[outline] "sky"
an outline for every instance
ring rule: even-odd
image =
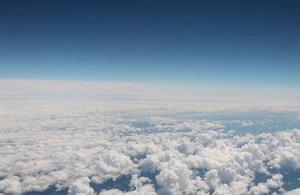
[[[100,195],[169,195],[195,194],[232,195],[247,194],[258,195],[269,194],[298,195],[300,191],[300,10],[300,1],[286,0],[217,1],[183,0],[103,0],[99,1],[73,0],[0,0],[0,194],[21,195],[39,194]]]
[[[35,79],[68,80],[112,81],[125,82],[146,82],[181,83],[236,84],[260,86],[291,86],[295,89],[299,89],[298,84],[300,80],[300,24],[299,1],[281,1],[275,0],[255,1],[195,1],[129,0],[82,1],[30,0],[25,1],[3,0],[0,5],[0,79]]]

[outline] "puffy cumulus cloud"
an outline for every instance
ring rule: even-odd
[[[266,194],[270,192],[269,188],[263,183],[259,183],[258,185],[252,187],[250,191],[249,190],[249,194],[255,195]]]
[[[241,126],[252,126],[255,124],[251,121],[241,121]]]
[[[33,191],[40,192],[53,187],[57,190],[65,190],[70,194],[202,194],[264,194],[284,188],[285,175],[279,171],[283,169],[292,171],[300,168],[300,130],[296,129],[271,133],[251,134],[236,134],[232,131],[224,130],[231,121],[217,120],[209,120],[197,117],[181,117],[157,112],[163,107],[151,108],[146,105],[136,105],[132,108],[132,104],[122,104],[107,103],[106,105],[93,102],[86,102],[69,107],[64,104],[55,103],[53,107],[41,102],[36,104],[20,105],[28,109],[18,109],[14,106],[3,106],[0,115],[0,193],[7,194],[20,194]],[[123,175],[130,175],[122,188],[117,185],[107,188],[94,188],[95,185],[108,185],[105,181],[117,182]],[[263,179],[256,178],[258,173],[267,177]],[[248,119],[244,125],[251,125]],[[243,125],[243,120],[237,123]]]
[[[272,175],[272,178],[267,180],[266,185],[270,188],[280,188],[283,184],[283,180],[282,182],[283,176],[280,174],[275,174],[277,175]]]
[[[249,192],[249,194],[254,194],[252,195],[261,194],[265,194],[269,193],[272,189],[279,189],[279,191],[282,191],[283,180],[282,182],[283,176],[280,174],[273,174],[272,177],[265,182],[258,183],[258,185],[252,186]]]
[[[283,193],[285,194],[283,195],[299,195],[300,193],[300,188],[298,188],[293,190]]]
[[[99,195],[156,195],[156,193],[152,185],[146,184],[148,185],[144,185],[139,187],[135,190],[128,192],[123,192],[117,189],[107,190],[105,190],[99,193]]]
[[[84,177],[84,178],[79,179],[73,182],[70,186],[68,192],[69,195],[93,195],[95,194],[93,189],[89,186],[90,181],[88,177]]]
[[[22,193],[20,182],[20,179],[18,177],[14,176],[15,177],[11,177],[1,180],[0,183],[0,188],[4,194],[15,194],[17,195]]]
[[[180,161],[174,160],[173,161],[173,158],[168,161],[162,164],[160,168],[161,168],[161,172],[156,176],[157,181],[161,188],[159,191],[160,194],[182,194],[182,192],[188,193],[192,192],[190,188],[192,183],[190,182],[192,177],[192,172],[186,165],[181,163]]]

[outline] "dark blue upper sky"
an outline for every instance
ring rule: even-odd
[[[298,84],[300,80],[300,1],[279,0],[223,1],[202,1],[184,0],[180,1],[152,0],[113,0],[97,1],[75,0],[71,1],[57,0],[19,0],[1,0],[0,5],[0,78],[68,79],[75,80],[143,81],[150,82],[155,81],[182,82],[212,82],[237,83]]]

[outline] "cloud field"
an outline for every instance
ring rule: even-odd
[[[50,100],[35,94],[41,94],[36,88],[24,97],[24,92],[17,93],[18,85],[0,88],[5,96],[0,97],[0,193],[17,195],[50,194],[90,195],[94,194],[113,195],[119,194],[134,195],[171,195],[216,194],[214,195],[234,194],[299,194],[300,184],[300,144],[299,111],[281,108],[276,110],[254,109],[253,106],[241,108],[240,104],[219,106],[218,104],[184,103],[180,101],[139,101],[153,93],[140,84],[130,93],[125,89],[127,97],[131,97],[135,94],[134,100],[123,97],[124,93],[116,95],[123,101],[96,100],[102,94],[109,94],[104,90],[94,99],[86,99],[81,96],[76,99],[68,98],[74,92],[64,88],[67,96],[62,97],[59,91],[59,98]],[[147,92],[137,95],[136,88],[142,88]],[[54,93],[49,90],[43,97]]]

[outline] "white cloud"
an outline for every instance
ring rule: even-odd
[[[73,182],[70,186],[68,192],[69,195],[93,195],[95,194],[93,189],[89,186],[89,182],[90,182],[89,178],[85,177],[80,179],[79,179]]]
[[[144,185],[140,187],[139,187],[135,190],[128,192],[123,192],[119,190],[116,189],[103,191],[98,194],[101,195],[156,195],[156,193],[153,187],[154,186],[148,185]]]
[[[272,178],[267,180],[266,185],[270,188],[280,188],[283,184],[283,180],[282,182],[283,176],[280,174],[275,174],[277,175],[273,175]]]
[[[69,194],[96,194],[90,183],[102,183],[110,179],[115,180],[124,175],[131,175],[131,179],[128,183],[131,191],[125,192],[118,189],[102,190],[100,194],[192,194],[206,194],[210,192],[217,194],[260,194],[267,193],[272,189],[280,189],[283,185],[283,175],[270,172],[270,168],[288,168],[294,170],[300,168],[300,129],[270,133],[263,133],[255,135],[250,133],[238,135],[224,129],[233,120],[210,120],[199,117],[190,117],[189,113],[199,109],[204,112],[208,110],[220,113],[217,107],[201,110],[202,105],[181,103],[166,105],[160,102],[124,102],[73,100],[68,101],[62,100],[49,101],[41,100],[9,100],[1,101],[0,108],[0,193],[9,194],[20,194],[32,191],[43,191],[52,186],[59,190],[68,188]],[[265,174],[270,178],[255,184],[255,173]],[[66,82],[79,92],[85,88],[85,84]],[[236,120],[237,124],[252,126],[252,120]],[[45,83],[28,90],[44,90]],[[19,92],[13,89],[12,96],[21,95],[28,92]],[[56,84],[59,94],[67,89]],[[147,86],[145,85],[134,85],[133,91]],[[21,81],[10,85],[23,86]],[[91,89],[97,89],[97,82]],[[116,87],[116,93],[120,89]],[[131,84],[126,87],[131,88]]]
[[[13,194],[18,195],[22,193],[21,185],[18,177],[13,177],[9,178],[8,176],[8,178],[1,180],[0,181],[0,187],[1,191],[5,194]]]
[[[300,193],[300,188],[298,188],[293,190],[283,193],[285,194],[283,195],[299,195]]]
[[[132,126],[130,120],[124,116],[113,117],[112,113],[84,111],[80,113],[66,113],[53,117],[53,115],[40,117],[35,116],[22,118],[11,116],[5,120],[14,122],[5,124],[1,129],[1,156],[0,175],[5,178],[0,183],[1,191],[15,194],[31,191],[42,191],[53,185],[60,189],[69,186],[69,193],[84,190],[91,191],[88,178],[93,182],[100,183],[111,178],[116,178],[122,175],[132,174],[131,186],[135,186],[136,190],[140,190],[151,182],[148,178],[139,175],[141,170],[154,172],[159,170],[159,174],[155,176],[159,187],[158,193],[166,194],[206,192],[210,189],[220,194],[225,191],[233,194],[237,192],[247,191],[253,181],[255,172],[270,174],[265,167],[287,167],[295,169],[300,165],[299,152],[299,130],[255,135],[248,134],[239,136],[219,130],[204,130],[211,126],[212,122],[203,120],[195,121],[187,119],[180,122],[175,119],[161,119],[155,123],[170,132],[141,134],[141,131]],[[282,184],[282,175],[273,175],[272,178],[263,183],[251,187],[250,191],[254,194],[258,194],[271,188],[280,188]],[[183,129],[188,126],[191,131],[187,132],[175,132],[171,129],[179,123],[184,123]],[[204,175],[198,175],[197,169],[208,170]],[[120,193],[116,189],[102,193]],[[153,122],[153,118],[148,118],[149,123]],[[140,160],[138,156],[144,156]]]

